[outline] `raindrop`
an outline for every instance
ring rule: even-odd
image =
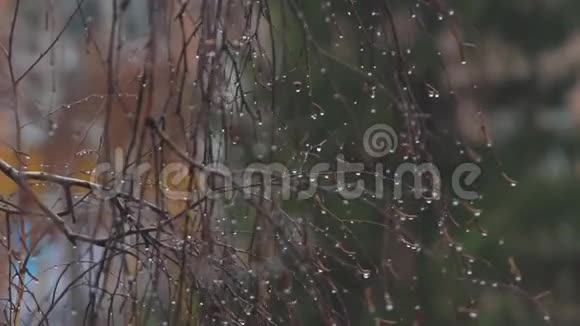
[[[543,317],[544,321],[545,321],[549,322],[551,319],[552,318],[548,315],[546,315]]]
[[[296,82],[293,82],[293,86],[295,90],[296,93],[300,93],[302,90],[302,82],[298,81],[294,81]]]

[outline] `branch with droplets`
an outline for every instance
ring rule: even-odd
[[[71,243],[75,244],[80,241],[90,243],[99,246],[106,246],[113,241],[118,240],[130,235],[141,234],[159,231],[161,226],[145,228],[140,228],[136,230],[132,230],[105,238],[95,238],[74,232],[67,224],[64,219],[50,208],[40,199],[27,182],[29,180],[35,180],[54,183],[60,185],[66,189],[66,196],[72,196],[70,191],[71,187],[76,186],[91,190],[102,189],[101,185],[88,181],[41,172],[35,171],[20,171],[12,166],[4,160],[0,159],[0,171],[17,184],[18,187],[28,195],[38,207],[65,236]],[[145,201],[140,201],[151,210],[165,215],[164,211],[153,204]],[[121,197],[128,200],[139,201],[127,194],[123,193],[119,193],[116,198]],[[69,213],[74,216],[72,204],[72,198],[68,198],[67,202],[69,206]]]

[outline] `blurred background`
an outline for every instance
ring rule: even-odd
[[[519,257],[524,286],[539,293],[544,289],[550,289],[551,312],[555,325],[573,325],[579,323],[578,307],[579,299],[577,202],[575,198],[578,192],[578,114],[579,110],[578,65],[578,26],[575,18],[570,15],[579,5],[573,1],[524,1],[490,1],[456,2],[456,8],[463,26],[467,26],[469,38],[476,46],[477,59],[470,69],[481,91],[476,104],[486,107],[489,126],[496,158],[501,162],[501,169],[517,181],[516,187],[510,187],[510,182],[504,182],[493,169],[488,173],[484,170],[483,200],[482,204],[485,223],[491,234],[499,234],[505,241],[504,249]],[[515,313],[510,323],[527,324],[526,314],[513,308]],[[477,250],[491,250],[479,241],[470,239],[470,243]]]
[[[335,267],[333,278],[345,294],[351,325],[379,325],[393,321],[403,325],[580,325],[580,151],[580,19],[580,2],[573,0],[455,0],[389,1],[342,1],[270,1],[273,20],[281,27],[273,31],[279,61],[273,90],[252,80],[261,73],[256,66],[244,83],[258,89],[251,95],[259,113],[262,109],[265,131],[248,121],[232,124],[232,131],[220,140],[229,143],[227,161],[234,166],[270,159],[287,163],[291,169],[302,169],[301,160],[331,160],[343,152],[351,162],[362,158],[368,167],[374,162],[360,153],[360,141],[366,127],[379,122],[391,124],[400,132],[401,151],[385,164],[392,167],[421,151],[418,160],[429,158],[442,168],[444,177],[460,162],[477,162],[484,172],[477,183],[478,200],[457,204],[458,199],[447,192],[439,209],[425,209],[425,202],[395,202],[374,200],[372,208],[357,202],[347,204],[332,194],[322,194],[310,203],[284,202],[286,211],[314,221],[318,228],[341,237],[346,227],[326,221],[329,215],[368,223],[355,224],[348,230],[357,235],[343,241],[346,248],[357,238],[359,258],[360,276]],[[104,121],[100,120],[108,81],[100,71],[100,61],[87,35],[92,32],[96,41],[106,44],[111,13],[110,3],[85,0],[82,18],[78,12],[67,22],[76,7],[76,1],[53,0],[42,2],[22,0],[14,45],[16,76],[22,74],[55,39],[63,25],[68,26],[53,49],[18,85],[22,144],[30,170],[44,170],[84,178],[97,159],[90,154],[98,149]],[[457,259],[443,252],[440,259],[418,258],[383,237],[382,228],[369,223],[382,220],[376,206],[421,217],[400,223],[419,235],[425,248],[438,252],[438,215],[453,216],[459,225],[450,227],[450,248],[465,255]],[[127,98],[126,107],[134,105],[137,89],[131,77],[138,74],[148,33],[146,2],[130,1],[122,25],[123,44],[119,70],[124,77],[118,97]],[[15,104],[6,57],[2,55],[0,89],[0,157],[16,162],[14,151],[17,133],[12,108]],[[0,0],[0,39],[6,52],[15,0]],[[417,106],[422,150],[413,149],[408,116],[404,114],[406,105]],[[35,263],[48,269],[62,252],[55,249],[63,243],[47,240]],[[235,205],[228,207],[227,217],[240,222],[230,228],[249,228],[244,210]],[[301,310],[304,325],[324,324],[309,302]],[[2,175],[0,191],[5,197],[13,194],[17,187]],[[45,187],[39,190],[47,200],[57,201],[58,194]],[[447,279],[452,266],[456,266],[460,287]],[[399,268],[393,281],[386,271],[392,264]],[[387,283],[385,295],[370,292],[369,288],[381,289]],[[380,28],[382,22],[393,22],[392,30]],[[159,98],[171,92],[169,87],[159,91]],[[404,100],[409,88],[413,94],[413,101]],[[195,17],[197,3],[187,9]],[[122,131],[113,137],[123,143]],[[306,299],[312,295],[307,292],[297,297]],[[122,116],[131,118],[130,108]],[[249,241],[239,232],[242,243]],[[194,57],[196,48],[187,53]],[[269,130],[277,130],[275,138]]]

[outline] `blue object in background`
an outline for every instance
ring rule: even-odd
[[[26,250],[25,252],[28,253],[29,257],[26,261],[26,266],[27,272],[24,279],[25,284],[27,284],[33,279],[31,276],[32,274],[36,278],[39,271],[39,254],[42,248],[44,240],[38,243],[36,247],[34,252],[30,252],[31,245],[32,241],[30,234],[31,228],[31,222],[25,222],[25,235],[20,235],[20,224],[13,224],[13,229],[15,236],[13,239],[13,247],[12,245],[14,251],[19,251],[22,244],[24,242]],[[13,272],[16,273],[19,266],[13,266]],[[25,236],[24,241],[21,240],[22,236]],[[25,259],[27,257],[22,257]]]

